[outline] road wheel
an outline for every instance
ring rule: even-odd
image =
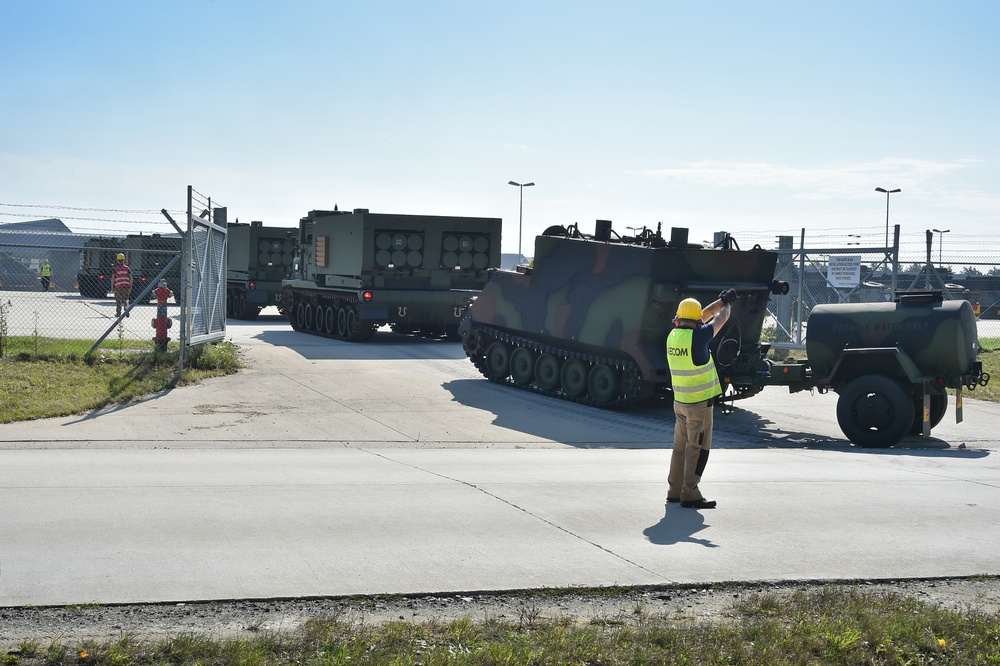
[[[896,444],[909,432],[914,420],[914,405],[911,397],[898,382],[891,378],[877,375],[866,375],[853,380],[841,391],[837,406],[838,423],[848,439],[858,446],[871,447],[887,447]]]
[[[930,426],[932,430],[943,418],[947,410],[947,406],[948,402],[946,394],[930,394]],[[910,435],[922,435],[923,429],[923,405],[922,396],[914,397],[914,419],[913,424],[909,432]]]
[[[312,306],[307,304],[302,304],[302,316],[300,319],[300,323],[304,330],[309,331],[313,329],[313,319],[314,311]]]
[[[563,364],[560,376],[563,391],[570,397],[579,397],[585,394],[587,390],[588,378],[588,371],[584,363],[577,359],[570,359]]]
[[[347,307],[342,302],[338,301],[336,308],[336,317],[337,321],[336,326],[336,333],[338,338],[346,338],[349,332],[348,325]]]
[[[317,303],[314,307],[314,331],[317,333],[322,333],[324,328],[325,315],[325,311],[324,307],[321,303]]]
[[[590,397],[598,403],[607,403],[613,400],[617,396],[618,380],[616,373],[612,368],[605,364],[599,364],[592,367],[588,376],[588,388]]]
[[[539,388],[549,391],[555,390],[558,386],[560,381],[560,365],[558,360],[553,354],[545,353],[539,356],[535,362],[534,373],[535,383]]]
[[[296,304],[295,313],[295,319],[292,326],[297,330],[301,330],[304,325],[306,307],[304,303],[300,301]]]
[[[510,356],[507,348],[505,344],[499,341],[494,341],[488,348],[486,354],[486,364],[488,375],[491,380],[503,380],[510,374]]]
[[[241,319],[250,319],[247,312],[246,295],[242,292],[238,292],[236,296],[234,296],[234,303],[235,317]]]
[[[346,328],[348,336],[355,334],[358,327],[358,314],[356,309],[352,306],[349,305],[345,307],[346,313]]]
[[[324,314],[324,321],[323,332],[327,335],[333,335],[336,329],[337,321],[337,316],[332,306],[326,305],[323,310]]]
[[[534,373],[534,367],[535,361],[534,354],[528,349],[523,347],[519,347],[512,352],[510,359],[510,370],[513,381],[520,386],[525,386],[531,383]]]

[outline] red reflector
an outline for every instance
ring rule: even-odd
[[[249,289],[253,290],[256,286],[255,282],[251,281],[249,284]]]
[[[373,292],[369,291],[364,291],[362,295],[362,299],[367,302],[372,301],[373,299]]]

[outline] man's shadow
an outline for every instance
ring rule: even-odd
[[[706,527],[704,517],[700,511],[681,507],[677,504],[665,506],[665,515],[658,523],[645,529],[643,533],[651,543],[662,545],[671,545],[679,543],[692,543],[712,548],[719,547],[709,540],[694,537],[693,535]]]

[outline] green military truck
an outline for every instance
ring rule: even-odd
[[[92,237],[85,242],[80,255],[80,267],[77,277],[77,286],[80,295],[89,298],[106,298],[111,290],[111,282],[117,254],[121,252],[122,242],[121,237]]]
[[[314,210],[300,220],[298,235],[299,259],[292,277],[283,281],[282,302],[291,325],[299,331],[346,341],[369,341],[379,326],[388,325],[396,332],[456,338],[459,320],[466,306],[487,281],[487,271],[500,265],[501,220],[497,218],[388,214],[376,214],[362,208],[351,212]]]
[[[239,319],[255,319],[264,307],[276,306],[281,313],[286,314],[282,302],[282,281],[290,277],[297,249],[298,229],[290,227],[279,227],[265,226],[261,221],[254,221],[249,224],[233,223],[228,224],[227,245],[227,316]]]

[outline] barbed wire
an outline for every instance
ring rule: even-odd
[[[71,210],[95,212],[119,213],[126,214],[138,214],[161,215],[161,209],[121,209],[73,206],[50,204],[28,204],[0,203],[0,207],[27,208],[65,210]],[[180,213],[184,211],[167,211]]]

